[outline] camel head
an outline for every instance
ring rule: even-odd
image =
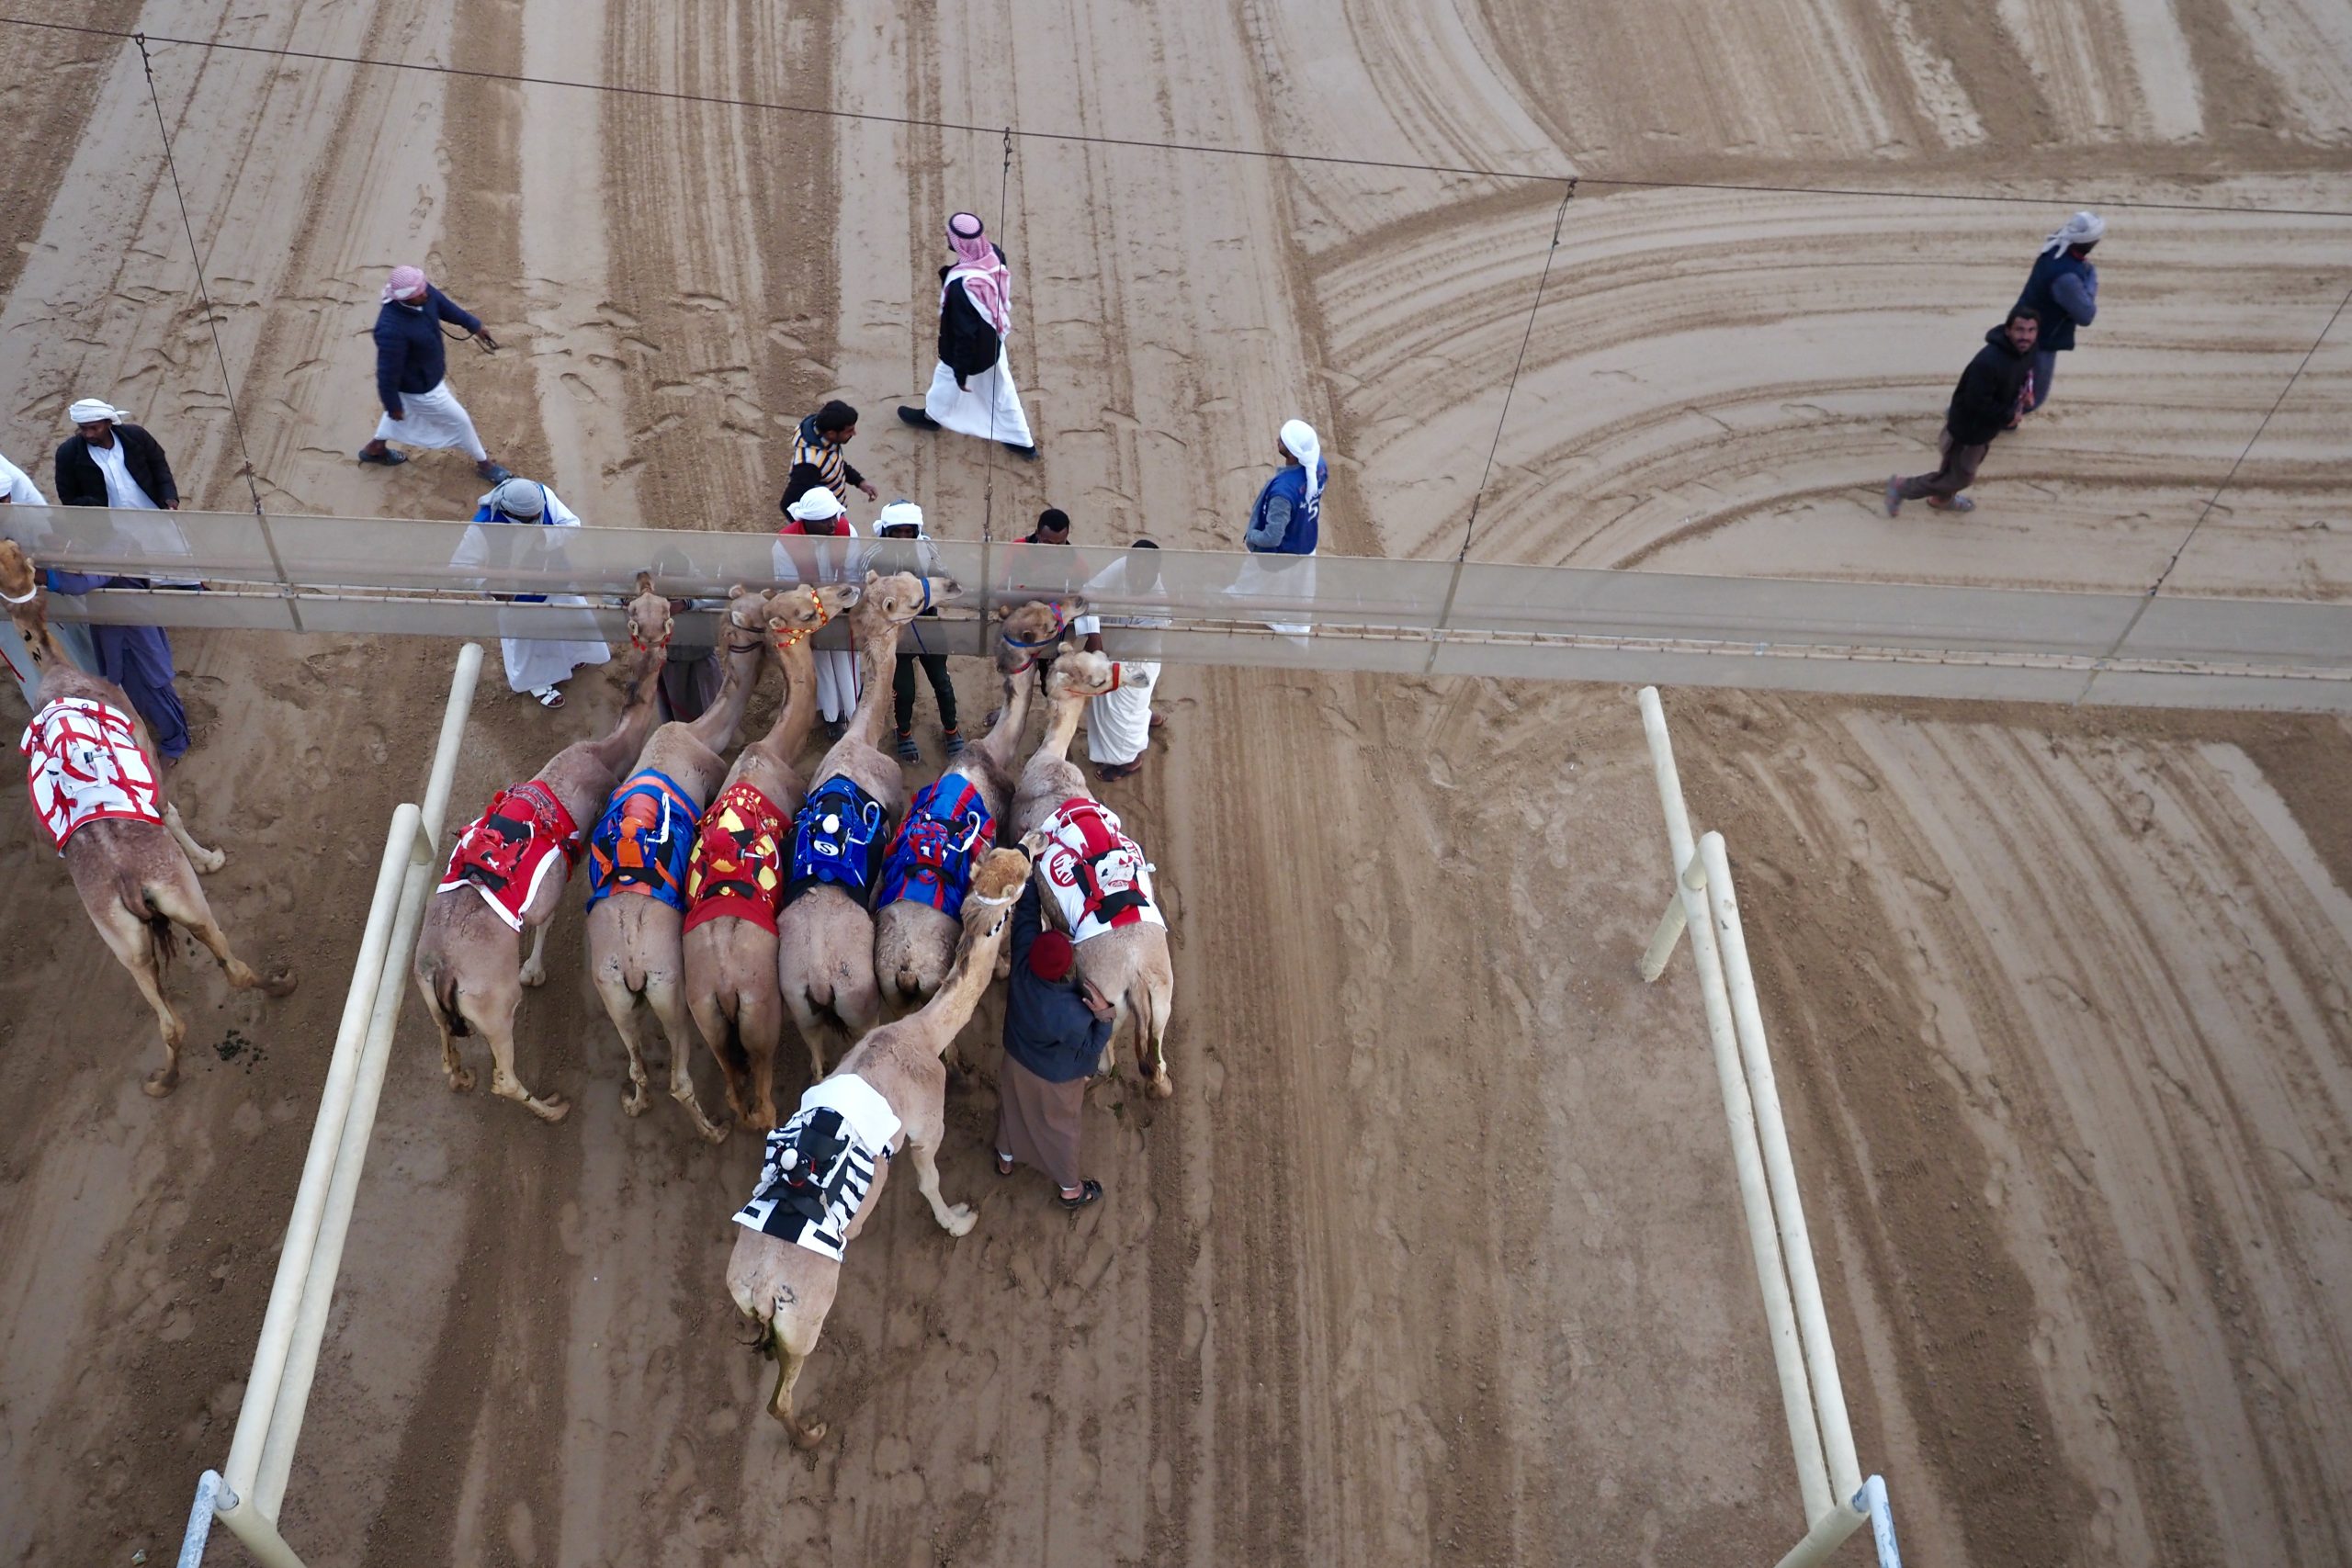
[[[1017,605],[1001,605],[994,613],[1001,628],[994,657],[999,674],[1010,677],[1033,668],[1039,655],[1056,647],[1069,621],[1088,613],[1082,599],[1056,603],[1032,601]]]
[[[1148,684],[1149,677],[1129,672],[1133,667],[1122,667],[1106,654],[1066,648],[1057,657],[1046,684],[1048,700],[1088,698],[1102,695],[1123,685]]]
[[[914,619],[923,609],[957,599],[963,591],[951,577],[923,577],[911,573],[883,574],[868,570],[862,591],[856,618],[862,631],[880,632],[884,627],[903,626]]]
[[[975,945],[993,940],[1004,931],[1032,869],[1032,856],[1025,847],[1000,847],[993,850],[975,867],[961,917],[966,939]]]
[[[746,652],[755,649],[766,633],[770,616],[769,601],[775,596],[763,590],[754,590],[737,583],[727,591],[728,604],[721,616],[722,644],[728,652]]]
[[[5,596],[9,617],[21,633],[34,665],[46,668],[52,657],[40,577],[30,558],[17,542],[0,538],[0,596]]]
[[[670,600],[656,591],[652,573],[640,571],[638,575],[634,593],[627,607],[628,630],[632,649],[640,653],[663,649],[670,641],[673,629]]]
[[[836,591],[830,586],[822,590],[802,585],[787,590],[781,590],[767,595],[764,609],[765,624],[772,646],[778,654],[805,641],[833,618],[834,612],[828,604],[826,595]],[[857,590],[848,589],[848,592],[854,596]]]

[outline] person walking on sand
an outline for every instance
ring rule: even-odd
[[[1119,684],[1089,700],[1087,716],[1088,750],[1102,783],[1118,782],[1141,772],[1141,757],[1162,721],[1151,709],[1161,667],[1156,658],[1130,658],[1118,662]],[[1089,604],[1125,604],[1129,609],[1074,617],[1070,625],[1091,652],[1104,652],[1101,628],[1105,618],[1114,626],[1140,630],[1162,628],[1173,624],[1168,615],[1135,613],[1139,607],[1166,604],[1156,542],[1138,536],[1125,556],[1088,581],[1083,595]],[[1128,639],[1130,654],[1157,654],[1159,638],[1149,636]]]
[[[824,482],[814,465],[798,465],[787,481],[786,521],[779,530],[773,556],[776,579],[786,585],[860,582],[866,558],[854,542],[858,534],[839,495]],[[831,739],[841,739],[863,689],[854,646],[814,650],[818,706]]]
[[[817,469],[820,479],[846,505],[852,488],[859,490],[869,502],[878,499],[876,488],[845,460],[845,446],[856,435],[859,415],[856,408],[835,399],[803,419],[797,426],[792,452],[794,470],[806,464]],[[786,512],[797,496],[791,492],[788,475],[787,492],[779,505]]]
[[[898,656],[894,674],[896,754],[902,762],[919,762],[922,757],[912,733],[918,665],[931,687],[940,716],[945,753],[951,760],[964,752],[967,744],[958,728],[956,699],[945,653],[924,648],[921,619],[939,619],[935,605],[920,611]],[[895,558],[877,560],[876,570],[913,572],[926,579],[943,574],[938,550],[923,531],[923,515],[919,504],[900,499],[881,509],[875,525],[877,541],[901,541]]]
[[[1986,331],[1984,346],[1962,372],[1951,400],[1939,443],[1943,461],[1936,471],[1909,477],[1891,476],[1884,489],[1884,505],[1888,517],[1897,516],[1903,501],[1925,499],[1936,509],[1961,512],[1973,511],[1974,502],[1962,493],[1973,481],[1992,441],[2007,427],[2017,410],[2041,327],[2038,315],[2029,308],[2014,308],[2005,324]]]
[[[942,280],[937,366],[922,409],[901,405],[897,412],[903,421],[922,429],[946,429],[998,442],[1026,460],[1039,457],[1012,376],[1005,343],[1011,330],[1009,266],[1004,251],[986,237],[980,218],[960,211],[948,220],[947,237],[956,260],[939,269]]]
[[[474,523],[452,564],[514,572],[562,572],[566,568],[559,531],[578,528],[582,521],[548,486],[528,479],[509,476],[479,499]],[[511,691],[530,695],[547,709],[560,709],[566,702],[559,687],[579,666],[602,664],[610,660],[610,649],[600,637],[585,636],[574,639],[502,636],[503,660]],[[587,610],[591,602],[577,593],[501,595],[512,604],[552,605]],[[593,633],[594,622],[582,615],[582,629]]]
[[[495,486],[511,477],[509,471],[491,459],[468,412],[448,387],[443,321],[453,322],[491,350],[498,344],[480,321],[433,286],[420,267],[403,265],[393,268],[384,288],[373,334],[377,354],[377,387],[384,412],[372,439],[358,453],[358,462],[390,467],[408,462],[408,456],[387,446],[391,438],[415,447],[461,450],[473,459],[480,478]]]
[[[2098,273],[2088,258],[2106,231],[2103,220],[2087,210],[2075,212],[2060,229],[2048,236],[2017,302],[2018,308],[2033,311],[2041,322],[2040,337],[2031,357],[2030,378],[2018,412],[2018,418],[2037,410],[2047,400],[2054,375],[2056,355],[2075,348],[2076,328],[2092,324],[2097,313]]]
[[[1329,475],[1316,430],[1303,420],[1292,419],[1280,427],[1277,450],[1283,463],[1261,489],[1253,505],[1243,543],[1252,556],[1236,590],[1244,593],[1311,598],[1316,589],[1312,558],[1318,547],[1320,506]],[[1271,629],[1295,639],[1311,632],[1310,625],[1270,623]]]
[[[1082,1177],[1079,1156],[1086,1079],[1096,1071],[1114,1024],[1114,1008],[1092,985],[1076,974],[1074,946],[1066,932],[1043,928],[1038,887],[1033,880],[1015,907],[1009,942],[1010,963],[994,1162],[1000,1177],[1011,1177],[1017,1163],[1036,1167],[1057,1183],[1062,1208],[1077,1211],[1102,1198],[1102,1183]]]

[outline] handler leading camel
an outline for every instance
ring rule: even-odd
[[[456,840],[438,891],[425,909],[412,971],[441,1037],[445,1072],[453,1092],[470,1090],[475,1077],[459,1063],[455,1039],[480,1031],[493,1057],[492,1093],[518,1101],[545,1121],[560,1121],[571,1107],[562,1096],[534,1097],[514,1073],[514,1021],[523,987],[543,984],[547,928],[560,908],[570,868],[582,853],[582,824],[596,822],[622,770],[641,749],[657,716],[658,675],[670,629],[669,601],[652,590],[650,574],[641,573],[628,612],[634,661],[624,711],[615,729],[605,737],[567,746],[523,784],[502,790]],[[522,958],[521,936],[533,935],[528,959]]]
[[[766,640],[769,593],[731,587],[720,621],[727,670],[718,700],[695,721],[665,723],[652,733],[631,775],[616,793],[590,837],[586,940],[590,975],[628,1054],[630,1086],[622,1098],[627,1115],[641,1115],[650,1100],[635,1004],[641,996],[659,1020],[670,1046],[670,1092],[687,1111],[701,1136],[716,1144],[727,1135],[701,1109],[691,1080],[691,1041],[684,994],[683,933],[689,861],[699,819],[726,765],[722,753],[731,747],[762,666]]]
[[[962,911],[962,937],[951,976],[924,1008],[865,1037],[829,1076],[803,1095],[797,1115],[767,1139],[763,1166],[752,1199],[734,1216],[740,1227],[725,1276],[730,1296],[741,1312],[761,1327],[765,1348],[778,1362],[778,1379],[768,1406],[804,1449],[822,1441],[825,1422],[802,1422],[792,1410],[792,1387],[816,1345],[838,1290],[844,1250],[868,1223],[896,1156],[910,1156],[919,1184],[938,1223],[953,1235],[967,1235],[976,1220],[969,1205],[947,1205],[940,1190],[934,1154],[944,1130],[945,1052],[970,1017],[988,985],[1031,862],[1019,849],[997,849],[979,865]]]
[[[160,980],[173,952],[172,922],[186,928],[214,955],[232,986],[282,998],[296,987],[290,970],[260,976],[234,954],[198,882],[198,873],[218,870],[226,857],[191,839],[166,794],[153,739],[120,687],[74,668],[50,629],[32,563],[15,541],[0,540],[0,594],[40,675],[33,719],[21,739],[35,818],[63,860],[95,928],[156,1013],[165,1061],[141,1086],[151,1097],[171,1093],[187,1026],[162,992]]]

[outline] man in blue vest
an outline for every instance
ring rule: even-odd
[[[1311,599],[1316,586],[1311,560],[1318,545],[1320,504],[1329,473],[1314,427],[1295,418],[1280,427],[1278,451],[1283,466],[1265,483],[1255,502],[1243,543],[1254,556],[1295,558],[1284,561],[1253,561],[1235,588],[1240,592]],[[1309,635],[1310,625],[1269,623],[1273,631],[1296,638]]]
[[[2090,211],[2078,211],[2047,239],[2017,302],[2017,309],[2033,310],[2041,321],[2039,342],[2031,356],[2030,378],[2018,417],[2039,409],[2050,394],[2057,353],[2073,349],[2076,327],[2091,325],[2097,311],[2098,275],[2088,256],[2104,234],[2105,221]]]

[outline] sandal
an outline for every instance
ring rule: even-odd
[[[994,1156],[994,1166],[997,1175],[1001,1178],[1009,1178],[1014,1174],[1014,1162],[1011,1156],[1000,1151]]]
[[[555,685],[547,685],[532,690],[529,694],[544,708],[549,710],[560,709],[565,705],[565,697]]]
[[[1065,1193],[1057,1195],[1057,1201],[1064,1210],[1074,1212],[1099,1201],[1103,1195],[1103,1188],[1100,1182],[1092,1179],[1082,1180],[1078,1197],[1072,1197]]]
[[[357,461],[364,465],[399,466],[411,461],[406,455],[388,447],[380,453],[371,453],[362,449],[357,455]]]
[[[898,759],[906,763],[914,763],[922,761],[922,753],[910,732],[900,732],[898,738],[895,751]]]
[[[958,729],[951,728],[944,732],[943,739],[945,754],[951,758],[960,756],[966,750],[966,741]]]

